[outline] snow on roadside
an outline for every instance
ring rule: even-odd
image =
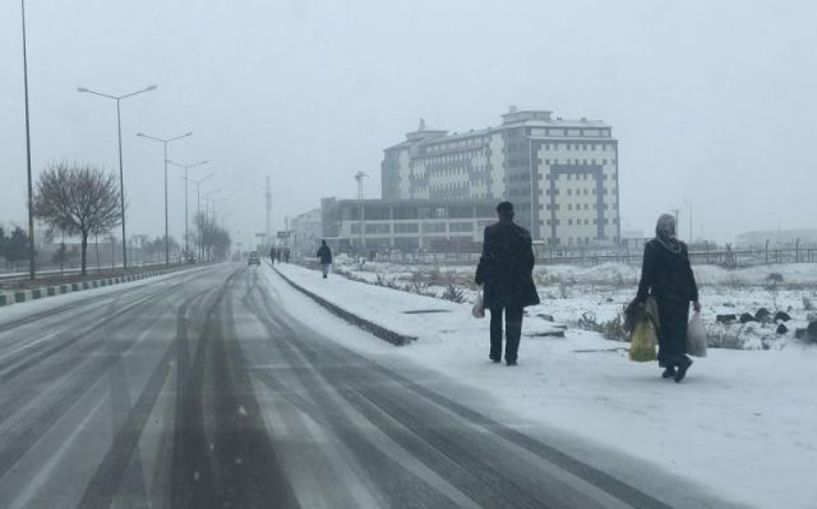
[[[0,307],[0,323],[51,309],[71,303],[127,289],[132,289],[163,282],[169,279],[207,269],[203,267],[195,267],[146,278],[139,280],[79,291],[17,303]]]
[[[337,277],[324,280],[315,272],[291,265],[275,266],[298,283],[326,298],[378,322],[397,327],[420,338],[409,346],[393,347],[364,335],[335,335],[345,346],[371,354],[389,352],[451,377],[456,381],[490,393],[520,418],[548,425],[657,464],[668,471],[712,489],[726,498],[756,507],[817,508],[817,488],[813,481],[817,456],[817,398],[813,389],[817,373],[817,348],[793,344],[781,351],[710,350],[709,358],[696,359],[687,380],[680,384],[661,379],[656,363],[638,364],[626,361],[626,344],[604,340],[598,333],[568,329],[566,339],[522,337],[519,366],[512,368],[488,363],[488,321],[470,318],[470,304],[455,304],[380,287],[358,283]],[[547,322],[532,317],[525,320],[524,334],[551,327]],[[403,311],[441,307],[451,312],[405,316]],[[285,284],[265,267],[271,285]],[[588,305],[599,300],[587,297]]]

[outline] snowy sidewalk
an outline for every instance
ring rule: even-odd
[[[419,338],[424,342],[437,342],[449,337],[453,334],[470,336],[477,342],[483,343],[488,333],[489,319],[476,319],[471,316],[471,304],[459,304],[443,300],[349,280],[341,276],[333,275],[326,279],[317,271],[309,270],[296,265],[278,264],[274,268],[295,284],[348,312],[404,337]],[[552,323],[537,316],[524,321],[523,335],[541,337],[564,332]]]
[[[707,488],[725,498],[756,507],[817,508],[817,485],[813,482],[817,466],[817,349],[794,344],[781,351],[710,350],[708,358],[696,359],[687,379],[681,385],[661,378],[656,363],[639,364],[627,361],[626,344],[605,340],[595,333],[569,329],[565,338],[530,337],[531,333],[551,330],[552,324],[534,316],[525,319],[518,367],[510,368],[488,362],[488,319],[478,320],[470,317],[470,306],[355,282],[336,276],[324,281],[317,272],[286,264],[275,267],[309,290],[379,324],[419,338],[405,347],[395,347],[369,336],[337,337],[344,345],[375,357],[385,355],[403,358],[446,375],[460,383],[488,392],[503,405],[502,412],[518,416],[519,420],[554,428],[650,462],[662,469]],[[286,284],[266,267],[271,284]],[[548,311],[546,302],[535,311]],[[441,310],[433,313],[410,313],[425,310]]]

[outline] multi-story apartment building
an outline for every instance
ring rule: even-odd
[[[520,111],[512,107],[499,126],[460,134],[426,129],[422,120],[418,130],[407,134],[406,141],[386,149],[381,167],[383,200],[508,200],[514,203],[518,223],[530,229],[534,238],[550,245],[574,246],[614,244],[620,239],[618,168],[618,143],[612,136],[611,127],[602,121],[554,119],[550,111]]]

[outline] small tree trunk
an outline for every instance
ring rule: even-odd
[[[87,231],[82,233],[81,250],[81,275],[84,276],[86,275],[86,259],[88,240],[88,235]]]

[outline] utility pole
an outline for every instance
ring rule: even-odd
[[[677,235],[679,216],[680,209],[679,209],[675,208],[677,209],[672,209],[673,214],[674,213],[676,228],[676,235]]]
[[[266,244],[265,248],[269,248],[271,241],[270,229],[271,215],[271,193],[270,178],[268,174],[266,177],[265,199],[266,205],[266,217],[265,238]]]
[[[22,38],[25,111],[26,154],[27,175],[28,215],[28,239],[30,279],[35,280],[35,269],[34,229],[33,210],[33,194],[32,173],[31,150],[29,101],[28,67],[27,62],[27,43],[25,13],[25,1],[21,0]]]
[[[365,248],[364,219],[363,190],[363,179],[370,176],[361,170],[353,176],[357,182],[358,188],[359,212],[360,246],[361,250]]]

